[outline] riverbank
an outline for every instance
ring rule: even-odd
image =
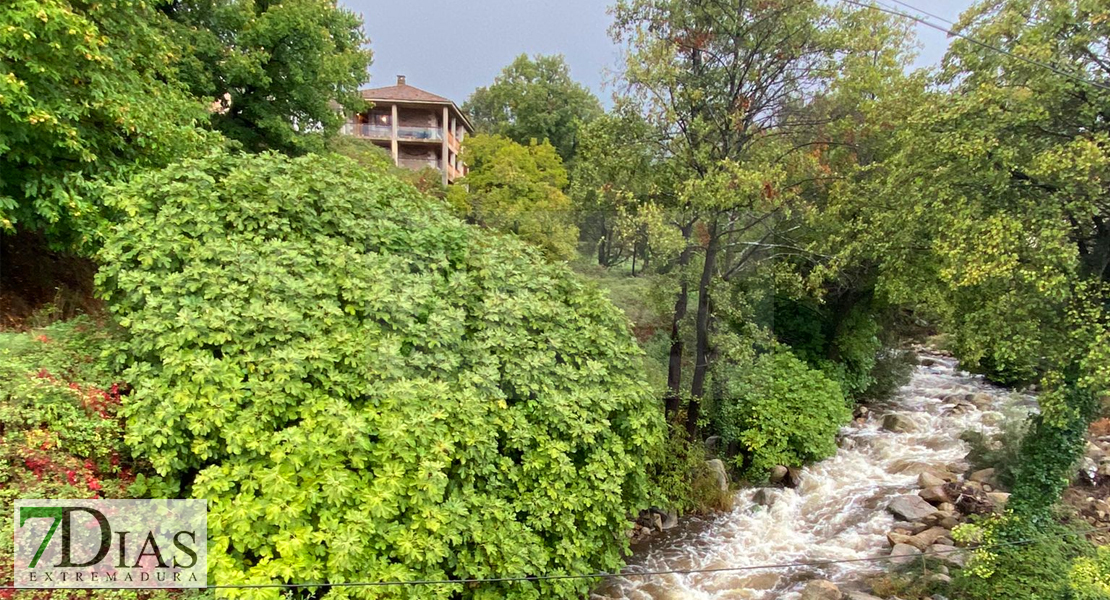
[[[967,477],[969,445],[960,438],[968,430],[992,437],[1008,415],[1021,415],[1036,406],[1033,397],[1001,388],[959,370],[954,358],[924,349],[909,383],[889,400],[871,405],[869,412],[842,429],[837,455],[801,470],[796,487],[747,488],[734,494],[735,509],[709,518],[691,518],[635,547],[628,571],[751,569],[740,571],[667,575],[649,578],[623,577],[606,583],[591,596],[596,599],[629,600],[728,598],[738,600],[797,599],[810,580],[828,580],[848,589],[886,571],[886,561],[866,561],[872,557],[903,553],[912,561],[912,553],[904,547],[944,545],[951,538],[936,531],[914,538],[940,525],[954,525],[964,513],[929,503],[929,515],[919,514],[920,520],[900,520],[887,507],[908,495],[917,498],[922,484],[948,477],[942,486],[958,482],[957,495],[966,487],[987,494],[999,494],[996,482],[973,482]],[[750,569],[764,564],[822,563],[781,568]]]

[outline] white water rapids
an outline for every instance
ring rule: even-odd
[[[657,535],[634,549],[627,572],[727,568],[761,565],[865,558],[889,554],[886,535],[895,523],[884,507],[897,495],[916,492],[919,473],[930,467],[950,467],[956,473],[965,471],[968,446],[958,438],[966,430],[994,433],[1004,410],[1027,411],[1033,399],[988,384],[959,370],[954,359],[924,352],[909,382],[888,402],[872,406],[871,417],[864,422],[854,422],[841,430],[840,450],[833,457],[804,469],[801,484],[795,489],[774,488],[770,509],[753,503],[754,487],[737,492],[733,510],[711,519],[687,519],[677,528]],[[886,561],[841,563],[815,567],[618,578],[606,582],[590,597],[594,600],[745,600],[794,599],[806,581],[819,577],[846,584],[888,569]],[[988,393],[994,402],[983,410],[955,411],[941,400],[949,394]],[[912,433],[894,433],[880,428],[884,414],[904,414],[916,424]]]

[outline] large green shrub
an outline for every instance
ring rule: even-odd
[[[749,367],[724,380],[722,397],[717,400],[716,425],[726,442],[738,442],[740,451],[736,458],[737,467],[750,479],[762,479],[774,465],[798,466],[828,457],[836,451],[836,435],[840,426],[850,419],[851,414],[840,385],[820,370],[812,368],[784,348],[760,355]]]
[[[958,572],[954,578],[952,587],[953,597],[968,600],[1059,600],[1070,598],[1073,563],[1091,556],[1093,549],[1080,530],[1051,520],[1035,526],[1018,518],[1008,516],[989,520],[980,526],[964,526],[956,531],[958,539],[968,537],[982,543],[982,547],[974,552],[966,567]],[[1084,587],[1080,578],[1077,587]],[[1080,594],[1079,598],[1091,597]]]
[[[100,282],[114,312],[131,335],[133,397],[126,406],[129,442],[163,473],[178,475],[192,495],[210,499],[210,571],[216,582],[400,580],[585,573],[620,568],[627,514],[648,500],[646,462],[663,435],[660,412],[639,373],[640,355],[624,317],[595,289],[584,285],[563,267],[550,265],[521,242],[467,226],[410,186],[338,156],[216,155],[143,176],[117,192],[117,204],[132,217],[117,227],[101,254]],[[528,583],[357,589],[358,596],[423,598],[575,598],[591,585],[585,579]],[[273,589],[235,592],[277,598]]]

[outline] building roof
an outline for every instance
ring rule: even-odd
[[[451,100],[407,84],[403,75],[398,75],[397,84],[392,86],[366,89],[360,91],[362,98],[372,102],[379,101],[399,103],[430,104],[448,105],[461,119],[468,130],[473,131],[473,128],[465,114]]]

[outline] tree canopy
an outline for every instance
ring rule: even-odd
[[[502,136],[480,134],[466,139],[462,156],[470,170],[462,183],[449,189],[449,200],[471,220],[483,226],[516,235],[523,240],[540,247],[547,256],[554,259],[570,259],[576,252],[578,230],[574,225],[571,201],[564,192],[568,182],[567,172],[553,146],[547,142],[522,145]]]
[[[501,71],[491,86],[478,88],[462,106],[480,132],[503,135],[523,145],[546,140],[552,144],[566,163],[572,160],[577,148],[577,133],[580,126],[603,113],[598,99],[587,88],[571,79],[569,69],[561,55],[540,56],[530,57],[523,53]]]
[[[161,7],[174,23],[173,37],[183,48],[179,76],[195,96],[214,99],[219,108],[211,113],[212,126],[251,150],[270,149],[295,153],[322,149],[322,140],[336,133],[348,114],[364,107],[357,88],[367,81],[372,56],[359,16],[329,0],[172,0]]]
[[[14,0],[0,5],[0,229],[11,230],[17,226],[46,232],[55,243],[66,245],[82,243],[99,226],[103,213],[93,186],[98,179],[117,180],[147,168],[162,166],[199,148],[208,139],[195,127],[206,118],[206,107],[176,82],[179,47],[164,35],[163,20],[147,1],[129,0],[89,3],[66,0]]]

